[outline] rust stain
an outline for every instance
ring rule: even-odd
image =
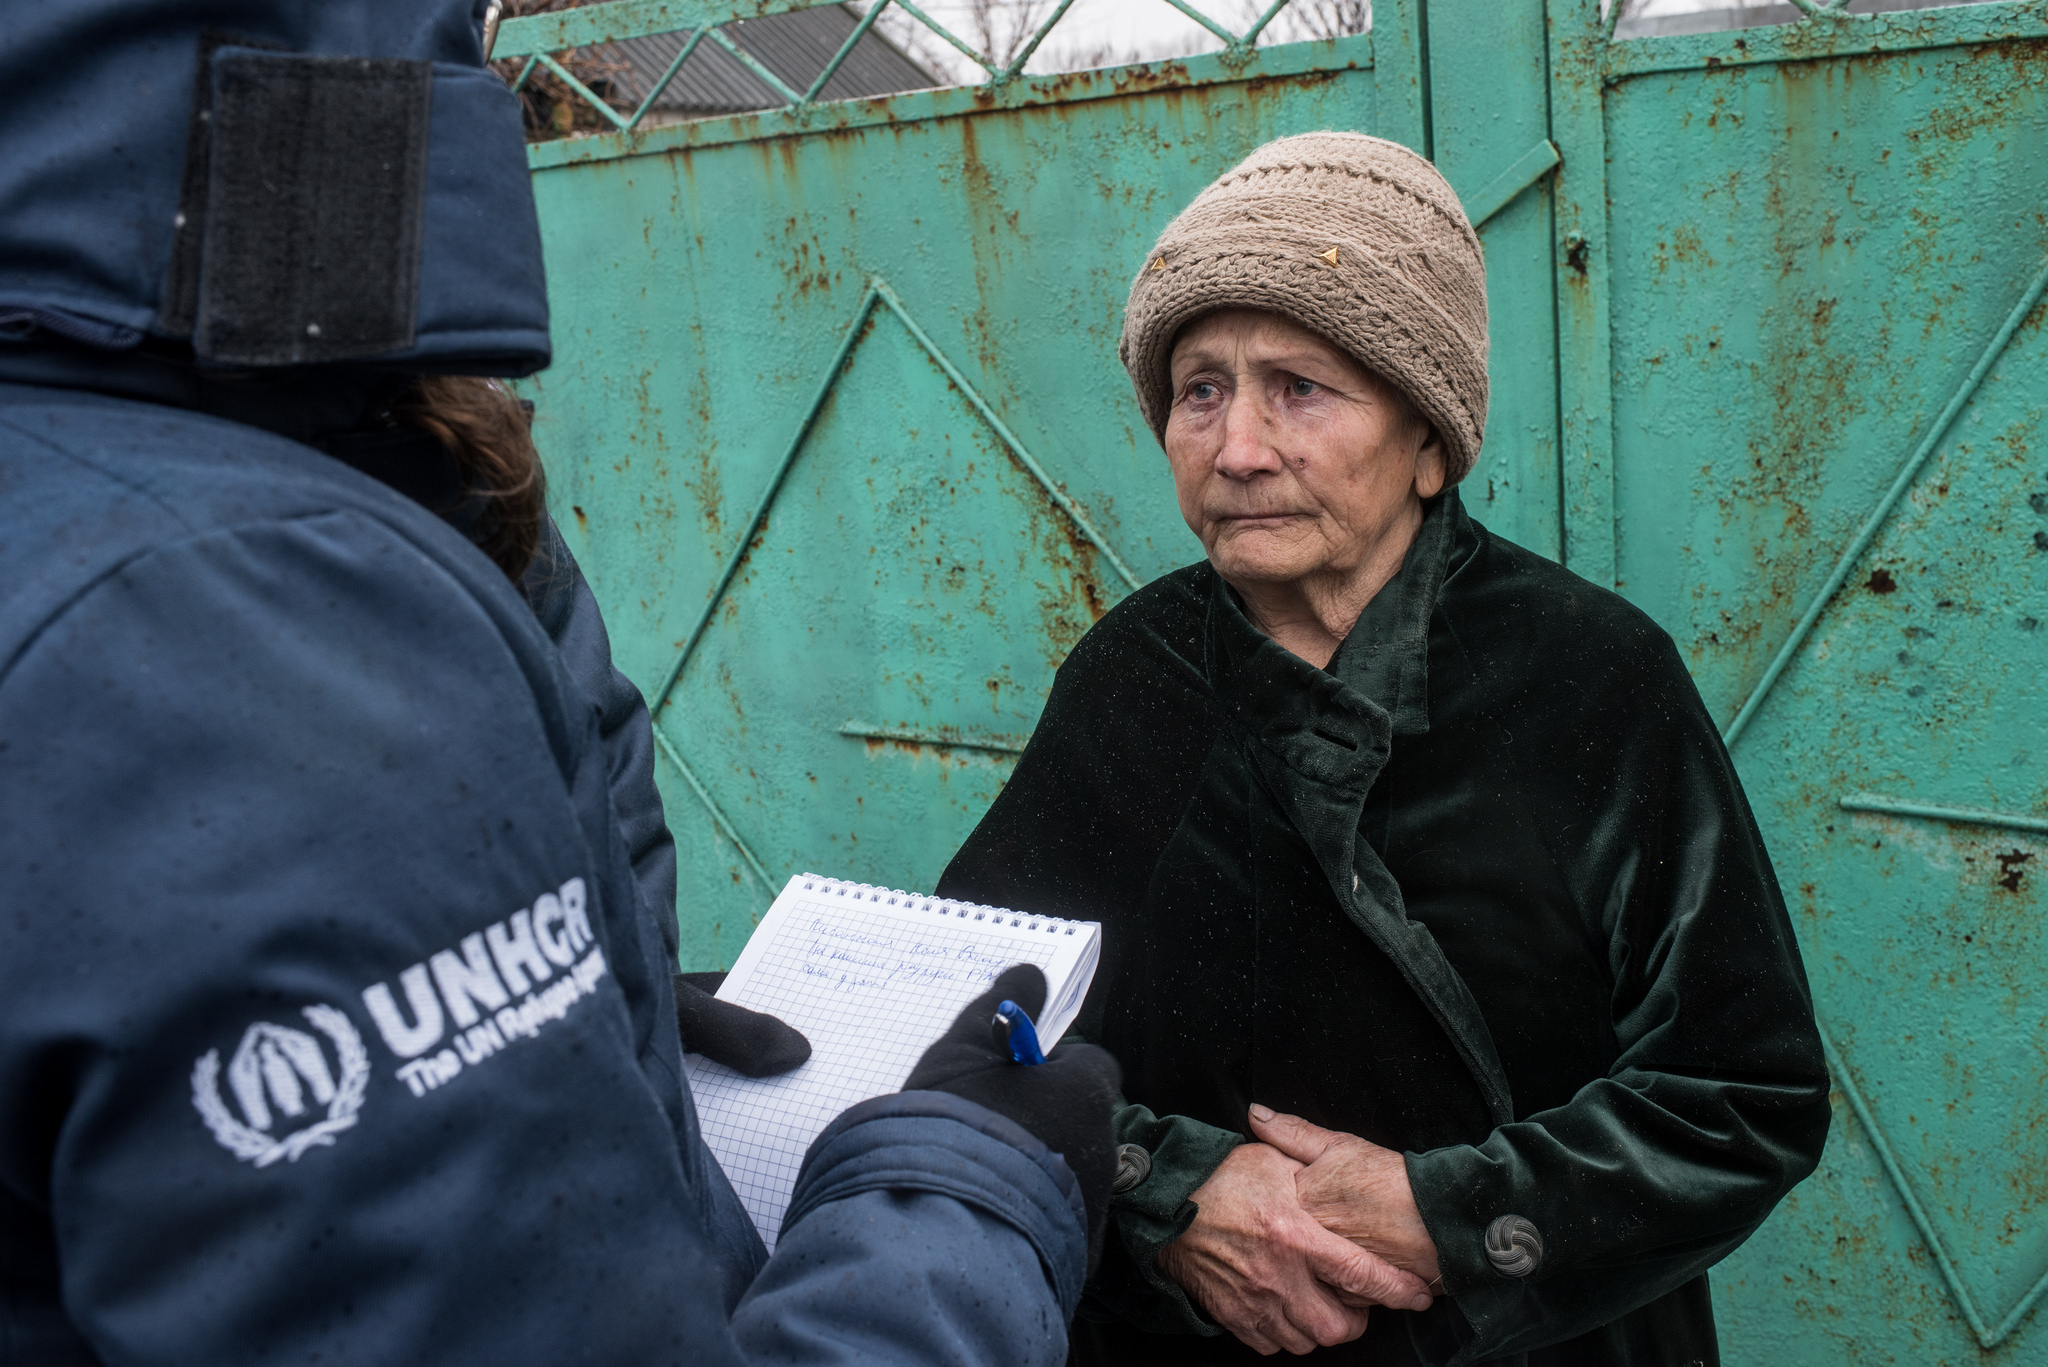
[[[977,354],[985,378],[996,376],[1001,352],[989,301],[997,294],[1004,267],[1005,248],[1023,242],[1017,210],[1006,205],[1006,198],[980,149],[976,122],[967,119],[960,124],[960,173],[973,227],[970,244],[975,284],[975,306],[969,317],[977,338]]]
[[[1874,593],[1884,595],[1896,592],[1898,585],[1889,571],[1881,567],[1873,571],[1866,582],[1865,587]]]
[[[1983,130],[2008,124],[2016,112],[2030,108],[2044,85],[2048,85],[2048,43],[2038,39],[1995,43],[1975,47],[1949,71],[1959,98],[1941,101],[1918,127],[1905,135],[1918,149],[1928,154],[1916,168],[1926,176],[1940,173],[1943,159],[1933,144],[1964,142]]]
[[[1657,256],[1657,267],[1660,275],[1674,265],[1697,265],[1712,268],[1720,264],[1706,248],[1697,228],[1687,223],[1674,226],[1668,249],[1660,242]]]
[[[2031,852],[2014,849],[1996,856],[2002,874],[1995,880],[1998,886],[2009,892],[2020,892],[2025,874],[2024,865],[2034,858]]]

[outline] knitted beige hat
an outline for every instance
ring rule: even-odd
[[[1444,438],[1453,484],[1471,470],[1481,448],[1488,398],[1488,341],[1484,265],[1479,242],[1454,192],[1428,161],[1399,144],[1361,134],[1325,131],[1269,142],[1202,192],[1165,230],[1132,284],[1119,351],[1148,424],[1162,437],[1171,404],[1170,360],[1174,339],[1187,323],[1222,308],[1243,307],[1280,313],[1325,337],[1401,390]]]

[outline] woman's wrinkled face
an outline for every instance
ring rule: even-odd
[[[1273,583],[1354,572],[1388,536],[1420,524],[1421,502],[1442,490],[1447,472],[1443,447],[1426,423],[1414,417],[1401,397],[1335,346],[1287,318],[1261,311],[1229,309],[1190,324],[1176,340],[1171,362],[1173,398],[1164,438],[1181,512],[1219,572],[1229,581]]]

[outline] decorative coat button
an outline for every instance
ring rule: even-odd
[[[1112,1195],[1128,1192],[1144,1182],[1149,1175],[1152,1161],[1147,1150],[1141,1146],[1133,1143],[1127,1143],[1119,1146],[1117,1154],[1118,1161],[1117,1170],[1111,1189]]]
[[[1536,1226],[1525,1217],[1510,1214],[1498,1217],[1487,1228],[1484,1241],[1486,1256],[1495,1270],[1505,1276],[1518,1278],[1527,1276],[1539,1267],[1543,1254],[1542,1239]]]

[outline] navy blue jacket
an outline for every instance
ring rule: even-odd
[[[1086,1259],[1080,1198],[1065,1164],[1017,1126],[956,1098],[919,1092],[869,1103],[814,1148],[776,1256],[755,1274],[760,1250],[701,1140],[681,1073],[666,945],[643,900],[614,808],[600,712],[515,586],[453,529],[393,491],[308,448],[239,423],[79,390],[0,384],[0,870],[0,1362],[1059,1362]]]
[[[1066,1164],[1013,1123],[953,1096],[912,1092],[856,1107],[813,1146],[771,1261],[700,1138],[682,1070],[674,1012],[673,861],[653,793],[645,710],[612,665],[594,603],[570,564],[521,588],[424,507],[297,439],[345,429],[374,389],[415,370],[527,374],[549,359],[540,250],[513,99],[480,64],[480,0],[46,0],[0,5],[0,646],[0,1364],[521,1363],[1057,1363],[1086,1262],[1082,1201]]]

